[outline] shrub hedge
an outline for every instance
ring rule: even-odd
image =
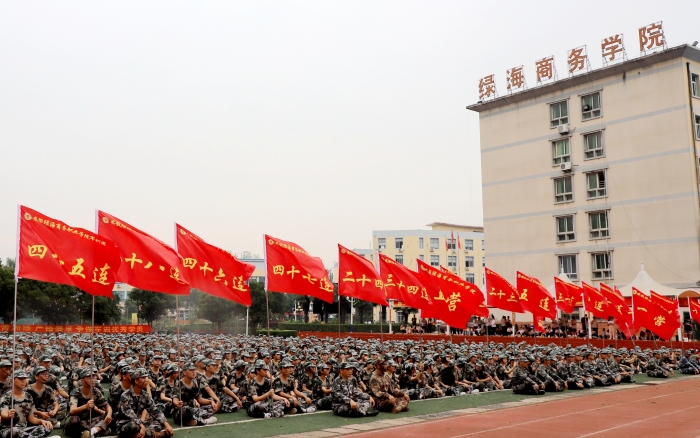
[[[281,330],[294,330],[298,332],[302,331],[313,332],[338,332],[338,324],[303,323],[285,322],[280,322],[278,328]],[[354,324],[352,331],[358,333],[380,333],[380,326],[384,333],[389,333],[389,328],[387,323],[382,326],[379,324]],[[349,324],[340,324],[340,332],[349,332]],[[400,324],[393,324],[393,332],[398,333],[400,328]]]

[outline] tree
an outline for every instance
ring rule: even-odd
[[[2,266],[0,261],[0,303],[4,303],[0,308],[0,318],[2,318],[4,324],[11,324],[14,319],[14,269],[6,266]],[[18,318],[24,317],[22,302],[18,302]]]
[[[119,299],[116,295],[111,299],[101,296],[96,296],[95,299],[94,315],[95,317],[94,322],[96,325],[113,324],[118,323],[121,319],[121,310],[119,307]],[[78,309],[84,321],[92,321],[92,296],[86,293],[81,293],[78,300]]]
[[[6,262],[5,265],[14,271],[14,270],[16,266],[16,259],[12,258],[6,258]],[[0,261],[0,266],[2,263],[0,259]]]
[[[363,323],[367,320],[373,320],[373,310],[375,305],[371,302],[355,299],[354,302],[354,306],[356,311],[356,315],[354,319],[355,322]],[[365,316],[366,314],[370,316],[367,319]]]
[[[264,283],[250,282],[250,287],[252,302],[249,316],[251,321],[255,324],[266,325],[267,318],[266,301],[266,294],[264,287]],[[267,298],[269,300],[270,320],[277,319],[286,310],[288,301],[291,297],[287,294],[279,293],[268,293]]]
[[[139,318],[144,320],[150,324],[160,317],[166,314],[169,309],[175,309],[175,297],[172,295],[159,293],[138,289],[133,289],[130,293],[127,301],[131,301],[135,306],[137,310]]]
[[[34,280],[28,280],[24,279],[18,283],[18,296],[22,297],[21,301],[26,309],[31,309],[27,314],[34,314],[40,317],[43,322],[54,325],[63,325],[80,319],[80,312],[77,304],[82,293],[74,287],[60,284],[42,282]]]
[[[221,333],[221,324],[233,318],[234,313],[239,312],[243,306],[232,301],[206,294],[202,294],[198,301],[197,316],[217,324],[217,332]]]

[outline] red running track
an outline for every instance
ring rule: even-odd
[[[467,415],[350,435],[363,438],[394,436],[404,438],[454,438],[481,437],[534,438],[555,437],[559,438],[578,437],[632,437],[636,438],[653,437],[698,437],[700,433],[700,378],[677,382],[572,398],[508,409],[496,410],[479,414]]]

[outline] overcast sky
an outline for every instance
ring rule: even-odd
[[[478,117],[464,108],[478,100],[478,78],[495,72],[498,91],[505,92],[505,70],[524,64],[527,84],[534,87],[534,61],[553,54],[560,77],[566,76],[566,50],[587,44],[594,69],[602,66],[598,50],[601,38],[624,32],[629,58],[638,57],[637,28],[662,19],[670,47],[700,39],[697,1],[478,2],[412,1],[359,2],[108,1],[0,1],[0,257],[14,257],[16,242],[16,206],[21,203],[74,226],[94,229],[94,211],[97,207],[171,244],[175,220],[214,245],[236,252],[249,251],[262,255],[262,233],[296,242],[331,266],[337,259],[337,242],[349,247],[368,248],[372,230],[421,228],[434,221],[481,226],[482,220]]]

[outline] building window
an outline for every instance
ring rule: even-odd
[[[600,117],[601,113],[600,97],[600,93],[594,93],[582,97],[582,120],[588,120],[594,118]]]
[[[377,242],[378,246],[378,250],[385,250],[386,248],[386,238],[378,238]]]
[[[556,217],[557,237],[557,242],[575,241],[574,221],[574,217],[575,216],[571,215],[566,216]]]
[[[564,124],[568,124],[568,103],[569,102],[565,101],[550,104],[550,127],[555,127]]]
[[[602,141],[602,131],[591,133],[583,136],[585,157],[586,160],[591,159],[599,158],[604,156],[604,153]]]
[[[450,239],[446,239],[447,247],[448,250],[455,250],[456,248],[456,240]]]
[[[469,274],[469,273],[465,275],[465,280],[468,282],[473,284],[475,280],[475,275],[473,274]]]
[[[607,196],[606,189],[605,171],[597,171],[597,172],[586,173],[587,183],[587,199],[598,198]]]
[[[402,250],[403,248],[403,238],[395,238],[395,249]]]
[[[430,258],[430,265],[433,267],[439,267],[440,265],[440,256],[438,255],[431,255]]]
[[[430,238],[430,249],[433,250],[438,250],[439,248],[439,238]]]
[[[696,139],[700,140],[700,115],[695,115],[695,133]]]
[[[422,254],[421,253],[418,257],[420,261],[424,261],[424,255]]]
[[[609,238],[610,236],[608,218],[608,211],[601,211],[599,212],[593,212],[589,213],[589,238],[594,239]]]
[[[468,256],[469,257],[465,257],[465,267],[468,268],[473,268],[474,266],[474,257]]]
[[[603,252],[601,253],[592,253],[592,277],[594,280],[609,279],[613,279],[612,262],[612,252]]]
[[[482,267],[485,267],[485,257],[482,257]]]
[[[396,255],[395,257],[395,261],[399,264],[403,265],[404,264],[404,260],[403,255]]]
[[[418,243],[419,249],[424,249],[424,238],[420,237],[418,239]]]
[[[448,256],[447,259],[447,264],[448,268],[456,268],[457,266],[457,256]]]
[[[700,75],[696,74],[691,74],[691,82],[692,94],[695,98],[696,97],[700,98]]]
[[[555,195],[555,203],[569,202],[573,200],[572,179],[571,177],[566,177],[562,178],[554,179]]]
[[[568,137],[563,139],[557,140],[552,142],[552,149],[553,165],[558,165],[565,162],[571,162],[570,151],[570,142]]]
[[[485,251],[485,242],[482,238],[481,243],[481,250],[482,252]]]
[[[578,281],[577,260],[577,255],[562,255],[558,256],[559,266],[559,271],[565,273],[571,280]]]
[[[473,243],[473,239],[465,239],[464,244],[465,245],[464,247],[466,251],[472,251],[474,248]]]

